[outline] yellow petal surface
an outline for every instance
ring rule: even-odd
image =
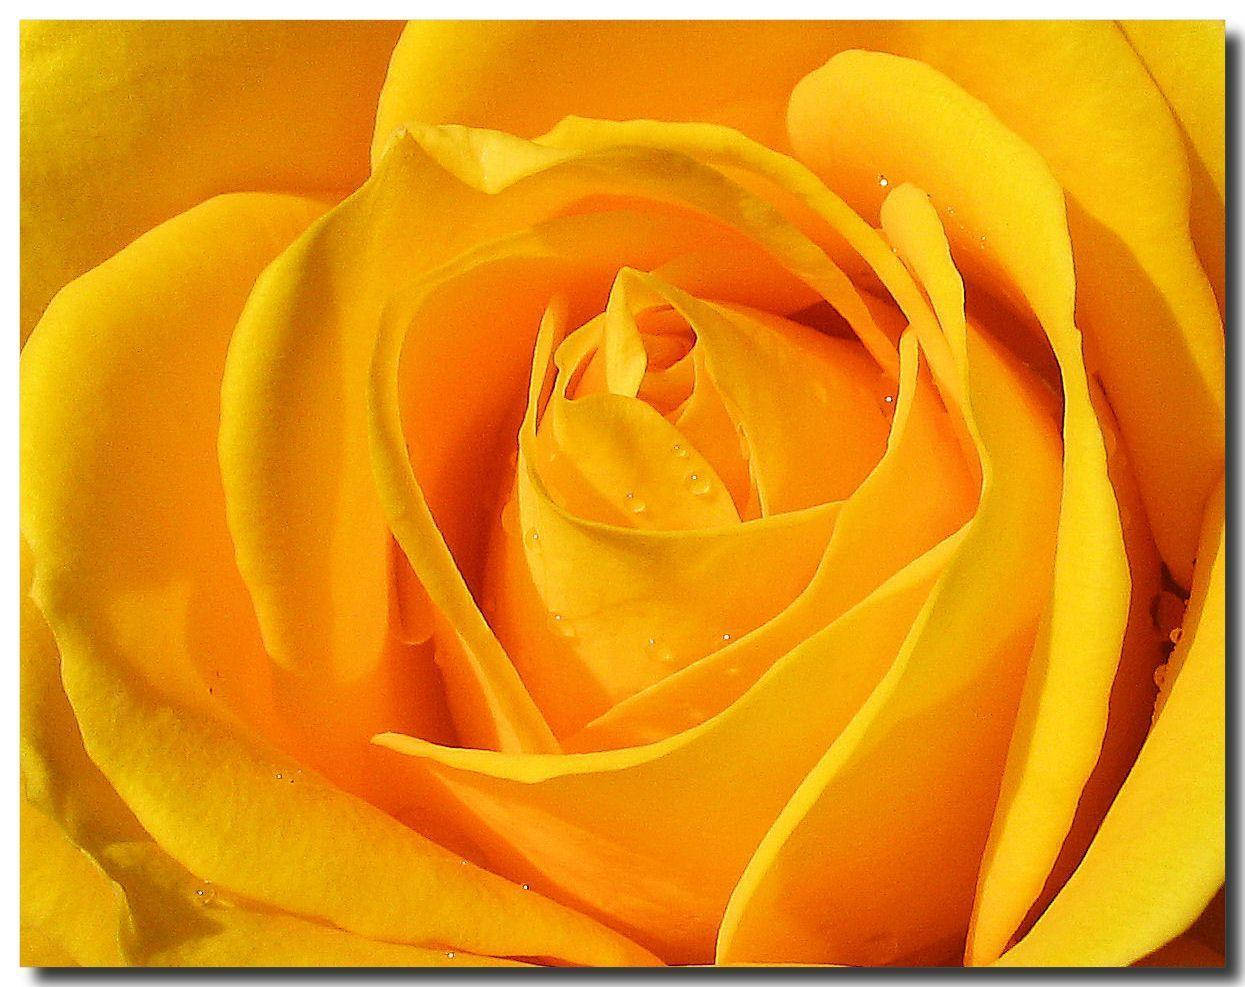
[[[648,954],[575,913],[465,863],[262,739],[290,739],[274,709],[288,702],[296,716],[316,713],[303,692],[274,693],[241,584],[232,575],[212,439],[225,346],[252,279],[269,259],[321,210],[315,203],[281,197],[241,196],[215,199],[149,234],[63,293],[36,331],[23,356],[23,528],[35,560],[34,597],[56,637],[66,691],[89,755],[150,836],[188,871],[242,896],[372,938],[494,955],[546,957],[585,963],[645,962]],[[371,713],[411,716],[411,697],[399,704],[373,681]],[[328,713],[315,724],[349,747],[346,725]],[[251,724],[243,728],[219,700],[228,700]]]
[[[86,754],[60,679],[60,659],[46,624],[29,594],[29,555],[23,548],[22,707],[23,861],[27,868],[22,899],[22,962],[29,965],[84,965],[229,966],[338,965],[382,966],[498,964],[508,962],[452,950],[437,950],[372,940],[287,914],[262,910],[191,874],[154,844]]]
[[[157,224],[214,195],[239,191],[289,192],[340,197],[358,185],[367,174],[367,152],[378,93],[401,25],[389,22],[24,21],[21,28],[21,219],[22,253],[21,321],[23,341],[56,291]]]
[[[380,620],[375,588],[384,534],[375,523],[371,480],[357,464],[354,417],[363,410],[293,372],[306,359],[350,382],[359,370],[384,278],[373,271],[362,285],[357,250],[338,290],[325,293],[323,280],[299,275],[299,251],[325,252],[336,236],[313,248],[310,239],[283,258],[284,287],[271,292],[281,314],[253,301],[244,324],[254,325],[258,349],[238,347],[237,391],[225,385],[224,468],[242,564],[279,654],[302,632],[308,605],[332,596],[336,580]],[[525,228],[551,215],[573,213],[604,196],[636,196],[694,211],[745,234],[842,312],[874,356],[887,366],[894,362],[893,343],[877,326],[871,310],[840,269],[788,220],[686,153],[700,149],[701,132],[664,147],[660,130],[636,140],[627,128],[605,126],[585,136],[571,126],[535,145],[500,134],[452,127],[420,128],[398,136],[368,187],[324,221],[325,232],[338,221],[375,250],[383,273],[403,268],[417,281],[408,297],[421,297],[432,289],[419,282],[419,268],[456,244]],[[474,703],[505,728],[484,745],[549,749],[552,741],[482,617],[434,517],[416,456],[409,457],[393,382],[402,376],[403,348],[415,304],[393,303],[385,317],[387,327],[372,371],[374,439],[382,497],[391,526],[438,608],[452,617],[470,671],[457,695],[475,694]],[[347,512],[355,537],[324,540],[311,520],[291,525],[290,518],[324,518],[339,510]],[[417,232],[441,215],[456,217],[452,235],[430,246]],[[873,252],[903,270],[874,232],[866,229]],[[347,426],[331,434],[308,423],[344,417]],[[744,141],[730,131],[713,130],[711,144]],[[385,211],[366,207],[373,195],[396,206]],[[260,296],[275,282],[278,265],[268,272]],[[251,429],[243,422],[263,422],[259,439]],[[316,629],[313,644],[333,637]]]
[[[881,208],[883,225],[926,283],[943,322],[963,306],[961,291],[935,212],[935,203],[953,211],[953,228],[974,230],[976,239],[952,235],[956,258],[969,270],[986,268],[994,281],[1031,308],[1044,327],[1060,366],[1064,396],[1064,478],[1053,598],[1026,688],[996,827],[990,840],[971,948],[972,958],[997,956],[1036,897],[1069,828],[1080,793],[1099,755],[1127,615],[1129,580],[1114,495],[1107,475],[1105,448],[1090,400],[1073,310],[1076,288],[1060,189],[1037,154],[1003,126],[986,107],[929,66],[888,55],[854,52],[838,55],[801,87],[818,87],[827,98],[820,106],[820,122],[853,148],[841,166],[849,172],[882,162],[886,174],[908,177],[932,193],[933,204],[911,186],[900,185]],[[813,113],[808,92],[793,99],[793,115]]]
[[[86,852],[72,843],[61,827],[40,809],[23,799],[20,808],[22,965],[52,966],[73,965],[102,967],[129,965],[125,940],[131,930],[125,894]]]
[[[570,114],[613,119],[643,118],[711,122],[734,126],[758,140],[783,145],[785,100],[795,82],[822,62],[837,33],[836,24],[783,22],[573,21],[484,22],[414,21],[408,24],[397,46],[378,108],[373,148],[376,159],[395,128],[408,122],[447,123],[494,128],[532,138]]]
[[[1098,761],[1083,787],[1073,820],[1041,892],[1011,939],[1019,939],[1040,915],[1079,864],[1142,746],[1151,724],[1157,693],[1156,681],[1169,640],[1170,629],[1156,627],[1155,610],[1170,594],[1162,588],[1161,564],[1147,525],[1136,482],[1114,419],[1099,386],[1091,380],[1092,396],[1107,446],[1109,475],[1118,500],[1132,588],[1128,621],[1115,678],[1110,691],[1107,721]]]
[[[380,309],[395,283],[415,279],[468,245],[517,231],[604,195],[642,196],[695,211],[747,234],[801,279],[843,308],[864,341],[884,354],[890,346],[846,276],[783,218],[710,169],[668,151],[627,149],[617,138],[609,154],[537,145],[495,133],[449,128],[423,128],[397,137],[384,163],[361,191],[315,226],[267,271],[248,304],[230,351],[222,402],[221,458],[231,526],[241,570],[253,595],[268,649],[283,666],[321,670],[348,681],[378,664],[387,616],[388,534],[366,455],[366,385]],[[417,507],[395,489],[393,506],[422,529],[405,540],[404,549],[425,559],[414,567],[422,580],[445,586],[435,605],[459,613],[453,623],[490,684],[486,691],[507,710],[513,742],[547,749],[552,741],[507,671],[491,634],[473,607],[456,562],[438,535],[427,506]],[[389,344],[395,378],[403,337],[397,334]],[[446,230],[445,237],[426,237],[429,228]],[[399,488],[406,484],[400,465],[394,475]]]
[[[1108,22],[919,22],[855,25],[845,28],[844,45],[907,55],[941,71],[990,107],[999,120],[1036,149],[1067,193],[1069,224],[1078,273],[1077,315],[1134,459],[1145,503],[1161,553],[1178,580],[1186,586],[1198,529],[1186,506],[1204,500],[1222,468],[1224,440],[1223,345],[1219,313],[1189,236],[1188,169],[1179,130],[1153,82],[1119,30]],[[874,216],[883,196],[880,176],[893,186],[911,179],[933,195],[940,209],[955,211],[948,234],[970,246],[986,229],[961,212],[955,189],[943,189],[906,170],[906,145],[883,127],[861,133],[861,122],[835,109],[900,98],[898,92],[849,90],[838,58],[802,81],[793,92],[788,121],[795,152],[866,217]],[[901,153],[894,159],[881,154],[887,142]],[[942,133],[935,148],[956,148]],[[989,274],[967,268],[971,283]],[[1052,93],[1058,93],[1059,112],[1051,112]]]
[[[1181,126],[1185,141],[1191,152],[1190,168],[1192,185],[1191,232],[1218,299],[1221,313],[1224,307],[1225,195],[1226,186],[1225,121],[1226,104],[1225,25],[1223,21],[1178,20],[1122,21],[1121,28],[1167,100]]]
[[[837,621],[777,662],[747,694],[719,715],[686,732],[651,745],[604,752],[560,755],[520,755],[441,747],[400,734],[380,735],[377,742],[415,758],[449,786],[495,870],[578,906],[633,936],[668,962],[708,962],[725,901],[750,853],[790,792],[882,674],[948,557],[950,542],[906,568]],[[809,708],[808,695],[820,697],[814,708]]]
[[[975,331],[966,336],[962,318],[944,325],[963,372],[972,430],[980,448],[983,482],[981,502],[954,556],[883,677],[776,818],[736,886],[721,927],[716,954],[720,962],[827,962],[865,965],[954,962],[968,922],[981,850],[986,839],[1018,695],[1038,619],[1047,598],[1054,543],[1060,472],[1058,435],[1027,372],[999,347]]]
[[[1000,966],[1124,966],[1173,939],[1198,916],[1223,882],[1225,863],[1225,551],[1223,486],[1207,502],[1195,579],[1183,635],[1172,659],[1181,665],[1168,697],[1134,765],[1079,868],[1025,938],[1001,957]]]
[[[621,471],[607,493],[621,519],[630,514],[647,520],[635,527],[603,523],[568,512],[549,496],[540,470],[529,464],[547,462],[549,452],[591,481],[611,474],[592,453],[610,437],[579,415],[586,430],[557,437],[558,444],[539,453],[533,406],[524,425],[517,500],[503,509],[500,530],[495,533],[492,563],[484,594],[494,604],[490,619],[560,736],[629,695],[748,632],[782,610],[809,580],[832,527],[837,506],[830,504],[742,524],[731,514],[716,522],[708,515],[701,527],[679,530],[669,523],[652,527],[650,517],[685,500],[694,508],[707,502],[710,489],[693,487],[702,474],[707,485],[713,477],[690,442],[647,405],[620,394],[606,395],[618,409],[648,412],[644,422],[662,428],[648,445],[626,443],[613,465]],[[592,398],[560,399],[556,386],[541,430],[562,424]],[[754,581],[758,565],[776,574],[761,591]],[[538,358],[531,398],[536,399],[544,373]],[[643,475],[646,468],[666,471],[659,479]],[[759,331],[767,335],[787,328],[766,326]],[[870,393],[866,412],[875,413]],[[578,341],[572,335],[561,349]]]
[[[977,492],[928,372],[921,369],[914,334],[908,334],[901,345],[902,369],[892,430],[885,455],[855,493],[842,504],[834,531],[806,588],[785,610],[750,633],[738,636],[722,648],[615,706],[584,729],[569,744],[579,750],[626,746],[667,736],[725,708],[748,688],[775,659],[827,625],[907,564],[952,534],[971,516]]]

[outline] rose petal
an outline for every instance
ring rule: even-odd
[[[530,457],[539,458],[534,412],[552,339],[539,340],[529,408],[521,436],[517,511],[521,524],[501,527],[494,540],[494,555],[485,594],[494,600],[491,620],[560,737],[629,695],[760,624],[782,609],[807,582],[835,519],[832,505],[741,524],[733,516],[727,524],[690,530],[658,530],[605,524],[571,514],[551,499],[538,470],[530,465]],[[674,471],[666,480],[674,498],[701,499],[683,482],[689,470],[704,469],[694,451],[663,437],[641,454]],[[630,477],[627,481],[645,514],[661,507],[659,491]],[[579,469],[596,434],[589,430],[577,441],[565,441],[559,462],[574,458]],[[758,589],[755,574],[759,565],[776,575]],[[626,503],[620,480],[613,499]],[[565,402],[567,412],[590,399]],[[639,403],[618,395],[607,395],[621,402]],[[670,427],[649,408],[655,421]]]
[[[1185,631],[1173,658],[1181,666],[1170,693],[1130,773],[1078,869],[1025,938],[997,961],[1003,966],[1125,966],[1176,936],[1196,918],[1223,882],[1225,863],[1225,550],[1223,485],[1208,500]]]
[[[1190,226],[1194,241],[1215,290],[1221,313],[1224,309],[1226,156],[1225,151],[1225,26],[1223,21],[1163,20],[1121,21],[1121,29],[1162,92],[1180,124],[1186,146],[1191,152],[1190,168],[1192,184]]]
[[[717,956],[723,962],[771,960],[865,964],[950,962],[967,926],[981,852],[986,839],[1016,703],[1039,615],[1048,595],[1046,578],[1053,556],[1060,468],[1058,439],[1035,384],[1015,360],[974,329],[966,332],[963,319],[933,291],[953,353],[963,370],[970,426],[982,457],[983,488],[978,511],[965,530],[960,548],[922,610],[890,669],[779,814],[738,883],[722,923]]]
[[[55,292],[157,224],[214,195],[238,191],[282,191],[340,197],[356,187],[367,173],[367,143],[387,62],[401,26],[393,22],[131,21],[43,21],[24,21],[21,27],[21,198],[22,260],[21,321],[23,342]]]
[[[530,226],[546,216],[570,213],[600,195],[638,195],[696,211],[747,234],[840,309],[883,365],[894,362],[892,344],[844,273],[784,218],[709,168],[681,154],[636,145],[626,130],[596,132],[591,146],[558,148],[559,134],[538,145],[493,133],[452,128],[422,128],[395,139],[388,161],[359,195],[328,218],[325,224],[388,223],[363,237],[382,255],[373,270],[355,253],[334,292],[323,291],[323,278],[297,280],[303,248],[318,256],[325,245],[298,247],[264,279],[288,284],[278,292],[260,288],[259,298],[292,296],[285,311],[254,303],[247,311],[261,347],[239,346],[238,389],[226,386],[222,449],[240,562],[271,631],[269,645],[288,657],[341,653],[345,627],[306,627],[307,612],[341,585],[375,614],[369,634],[378,637],[380,605],[368,601],[377,594],[384,534],[370,479],[360,466],[355,433],[364,409],[295,370],[307,359],[325,372],[355,380],[380,302],[377,288],[403,269],[416,277],[408,299],[434,294],[434,282],[452,280],[444,270],[424,285],[418,274],[432,259],[417,252],[424,209],[454,215],[453,233],[436,250]],[[376,474],[393,530],[433,601],[456,631],[465,660],[453,664],[462,687],[451,686],[486,745],[543,750],[557,749],[476,606],[435,521],[408,452],[395,388],[414,302],[393,302],[372,370],[372,418]],[[372,195],[385,196],[387,182],[405,190],[396,200],[415,204],[412,216],[399,209],[368,210]],[[342,527],[352,536],[324,539],[324,524],[345,504],[352,515]],[[872,247],[879,256],[902,269],[874,233]],[[367,662],[372,649],[352,640],[354,660]],[[322,419],[345,422],[337,434],[313,426]],[[550,253],[538,239],[519,249]],[[525,298],[543,279],[533,276],[524,283]],[[726,131],[713,132],[716,140],[742,140]]]
[[[719,712],[741,695],[777,658],[823,628],[900,569],[956,531],[970,517],[976,502],[973,480],[929,376],[918,361],[915,334],[908,333],[901,344],[901,373],[891,434],[883,459],[843,506],[829,542],[806,589],[782,612],[752,632],[613,707],[568,742],[571,749],[584,750],[626,746],[656,740],[693,726],[701,717]]]
[[[668,962],[708,962],[725,902],[749,854],[805,771],[849,718],[892,658],[905,631],[956,546],[950,540],[911,564],[837,621],[775,663],[751,691],[719,715],[686,732],[651,745],[606,752],[564,755],[510,754],[442,747],[396,733],[377,736],[377,743],[411,756],[449,786],[495,869],[598,916],[656,951]],[[807,708],[810,694],[819,697],[814,709]]]
[[[1041,153],[1068,195],[1068,216],[1078,269],[1077,314],[1133,455],[1145,502],[1161,553],[1177,579],[1187,586],[1197,530],[1186,504],[1203,501],[1222,468],[1224,443],[1223,336],[1214,298],[1193,250],[1188,228],[1188,173],[1179,132],[1159,94],[1120,32],[1111,23],[1029,22],[875,25],[851,43],[910,56],[938,69],[988,105],[1001,121]],[[952,171],[940,183],[920,168],[929,153],[963,152],[966,147],[924,121],[927,136],[917,142],[877,124],[879,115],[853,116],[857,107],[902,102],[902,92],[862,87],[862,77],[842,72],[858,54],[844,62],[837,57],[796,86],[789,111],[789,126],[796,153],[866,216],[874,215],[884,193],[879,175],[893,186],[911,179],[956,213],[950,236],[970,248],[985,230],[984,218],[960,209],[972,186]],[[1052,91],[1060,92],[1059,113],[1049,112]],[[969,269],[970,281],[979,282],[990,273]]]
[[[889,175],[910,177],[933,191],[936,203],[954,203],[954,221],[985,240],[952,236],[956,259],[970,269],[986,266],[993,281],[1024,300],[1043,326],[1060,367],[1064,397],[1064,477],[1050,620],[1042,630],[1017,724],[1017,738],[1003,785],[999,817],[987,849],[969,956],[977,963],[1000,953],[1039,892],[1070,826],[1080,794],[1100,751],[1127,614],[1129,581],[1115,498],[1107,476],[1105,447],[1090,400],[1073,309],[1076,287],[1060,189],[1037,154],[1000,123],[985,106],[927,65],[888,55],[854,52],[839,55],[803,84],[793,99],[793,118],[808,112],[813,89],[822,92],[818,125],[834,127],[841,118],[859,140],[847,171],[880,161]],[[940,316],[962,309],[962,290],[932,205],[917,189],[900,185],[882,206],[883,224],[927,286]]]
[[[77,847],[52,818],[23,798],[20,808],[22,965],[55,966],[77,965],[99,967],[130,965],[126,941],[131,922],[125,894],[86,852]]]
[[[738,128],[758,140],[784,145],[783,113],[792,84],[823,61],[840,28],[832,23],[766,22],[760,31],[755,23],[741,22],[532,21],[524,22],[414,21],[408,24],[396,48],[377,112],[373,154],[377,160],[394,128],[413,121],[487,127],[531,137],[547,129],[568,113],[605,118],[712,121]]]
[[[243,588],[234,575],[224,527],[212,437],[225,347],[247,289],[264,263],[321,210],[317,204],[273,195],[217,198],[157,229],[60,294],[23,353],[23,528],[36,562],[33,596],[57,637],[64,683],[89,756],[148,833],[186,869],[253,900],[394,943],[457,944],[472,952],[608,964],[647,961],[647,954],[586,918],[469,865],[311,770],[300,775],[296,761],[255,734],[286,739]],[[249,723],[244,727],[211,698],[212,669],[226,672],[220,683]],[[376,694],[367,715],[389,708],[393,695],[369,682]],[[330,709],[317,727],[350,740]],[[389,716],[418,714],[419,704],[407,697]],[[275,695],[306,715],[306,695]]]

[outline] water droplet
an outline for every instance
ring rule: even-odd
[[[624,496],[630,511],[635,514],[643,513],[646,509],[647,505],[643,499],[637,498],[634,491],[627,491]]]
[[[555,612],[550,614],[550,623],[553,630],[559,635],[566,638],[570,638],[575,636],[575,631],[570,622],[560,613]]]
[[[889,180],[883,175],[879,175],[878,184],[883,188],[889,187]]]
[[[712,486],[709,478],[698,473],[694,472],[688,475],[686,482],[692,493],[698,496],[704,496],[710,493]]]
[[[986,235],[980,235],[978,238],[978,245],[980,249],[984,249],[986,247],[987,239]]]
[[[460,866],[467,866],[469,862],[465,859],[460,859]]]
[[[955,215],[955,208],[952,206],[948,206],[945,210],[948,215],[953,216]]]
[[[689,454],[688,450],[683,447],[680,443],[675,443],[673,446],[673,453],[680,458],[688,458]]]
[[[648,637],[644,645],[645,649],[653,659],[668,664],[674,661],[674,657],[670,650],[666,647],[654,637]]]
[[[723,642],[728,642],[732,639],[732,635],[728,632],[722,634],[721,638]]]
[[[528,538],[533,542],[537,542],[539,539],[539,534],[537,530],[534,529],[529,532]]]
[[[1169,639],[1172,645],[1178,645],[1182,639],[1183,635],[1183,631],[1181,627],[1174,627],[1169,634]]]
[[[275,775],[276,780],[283,780],[283,775],[281,772],[277,772]]]
[[[453,951],[449,951],[445,954],[447,958],[452,960],[456,958],[456,953]]]
[[[894,395],[887,394],[883,398],[883,402],[887,404],[893,404],[895,400]]]
[[[526,891],[530,890],[530,885],[526,883],[525,883],[521,885],[522,890]]]
[[[215,889],[211,886],[210,882],[204,882],[204,886],[194,889],[194,898],[196,902],[201,905],[207,905],[213,902],[215,898]]]

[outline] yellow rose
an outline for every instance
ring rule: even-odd
[[[1222,963],[1224,748],[1223,24],[1215,23],[441,23],[383,24],[27,23],[22,36],[23,329],[37,324],[22,357],[22,845],[23,962],[42,965],[901,964],[1101,965]]]

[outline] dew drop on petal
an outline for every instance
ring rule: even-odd
[[[732,639],[732,635],[728,632],[722,634],[721,638],[723,642],[728,642]]]
[[[646,502],[641,499],[635,499],[631,501],[630,506],[632,513],[637,514],[643,513],[647,507]]]
[[[709,494],[711,490],[711,483],[708,477],[695,472],[687,476],[686,482],[690,491],[697,496],[704,496]]]
[[[570,638],[575,636],[575,631],[570,621],[566,619],[564,615],[560,613],[555,612],[550,614],[550,624],[553,630],[559,635],[566,638]]]
[[[674,657],[668,648],[655,637],[650,637],[645,640],[644,645],[645,650],[649,655],[652,658],[663,663],[668,664],[674,661]]]
[[[447,958],[452,960],[456,958],[456,953],[452,951],[448,951],[446,954]]]
[[[688,458],[689,454],[688,450],[683,447],[681,443],[675,443],[673,446],[673,451],[676,456],[680,458]]]
[[[889,180],[883,175],[879,175],[878,181],[879,187],[885,188],[889,186]]]
[[[521,885],[522,890],[526,891],[530,890],[530,885],[525,883]]]

